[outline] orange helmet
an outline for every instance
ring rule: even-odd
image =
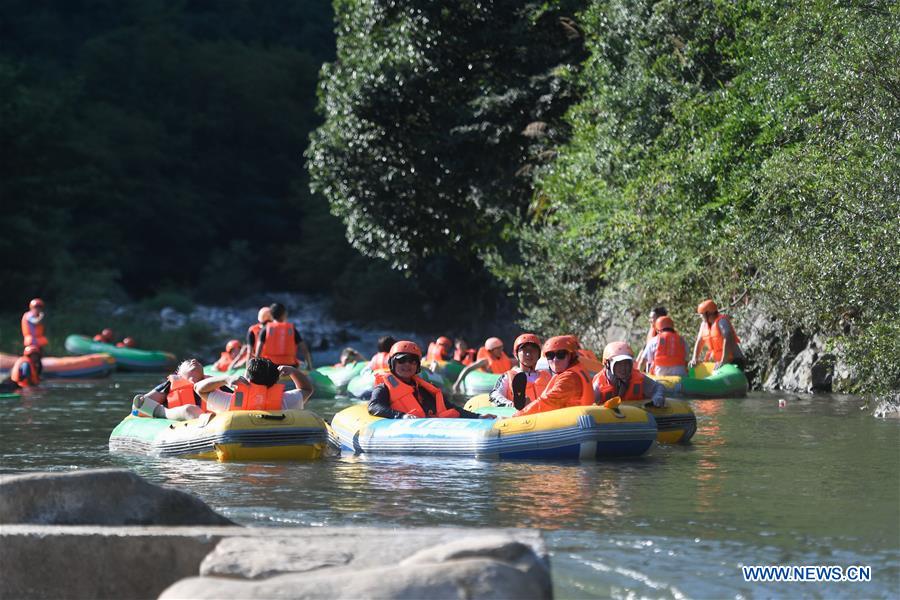
[[[674,329],[674,322],[671,317],[667,316],[660,316],[654,323],[654,327],[657,331],[661,331],[665,329]]]
[[[699,304],[697,308],[697,314],[703,314],[709,312],[718,312],[718,308],[715,302],[711,299],[707,299]]]
[[[403,340],[395,343],[391,348],[389,354],[389,358],[392,358],[397,355],[402,354],[412,354],[421,359],[422,355],[422,351],[416,343],[408,340]]]
[[[530,333],[523,333],[516,338],[514,342],[513,347],[514,353],[518,353],[520,346],[527,344],[533,344],[537,346],[540,351],[541,343],[540,339],[537,335]]]
[[[238,349],[242,346],[240,341],[236,339],[231,339],[226,345],[226,352],[230,352],[233,350]]]
[[[23,353],[25,356],[29,356],[35,354],[40,354],[40,348],[34,345],[30,345],[26,347],[25,348]]]
[[[446,348],[453,348],[453,341],[449,338],[445,336],[441,336],[437,338],[436,343],[437,345],[442,346]]]
[[[44,307],[44,301],[40,298],[35,298],[30,301],[29,306],[30,309],[34,309],[39,307],[42,308]]]
[[[273,320],[270,307],[266,306],[259,309],[257,318],[259,323],[265,323],[269,322]]]
[[[623,341],[616,341],[607,344],[604,349],[602,357],[604,362],[613,358],[624,356],[630,357],[633,361],[634,355],[633,351],[628,343]]]
[[[101,331],[101,336],[102,336],[107,339],[110,339],[114,337],[114,333],[111,329],[107,328],[106,328]]]
[[[542,350],[544,353],[552,351],[565,350],[574,356],[577,356],[576,352],[577,348],[574,337],[570,335],[564,335],[548,338],[544,344]]]
[[[491,337],[486,340],[484,345],[487,350],[491,350],[497,348],[503,348],[503,341],[499,338],[495,337]]]
[[[125,337],[122,341],[123,346],[126,347],[131,348],[136,346],[136,344],[133,338],[129,337]]]

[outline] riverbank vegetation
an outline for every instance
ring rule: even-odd
[[[599,2],[550,2],[538,7],[502,2],[423,8],[412,2],[338,2],[338,61],[324,68],[320,108],[327,121],[316,133],[309,157],[312,181],[348,225],[350,243],[403,269],[434,248],[479,258],[516,296],[526,326],[543,332],[574,331],[589,334],[602,327],[611,307],[640,314],[656,303],[670,305],[679,323],[689,323],[698,300],[711,295],[727,308],[748,302],[790,328],[827,334],[856,368],[862,389],[900,388],[900,322],[896,318],[900,265],[898,241],[900,182],[900,11],[896,3],[876,0],[843,2],[762,0],[678,2],[674,0],[607,0]]]

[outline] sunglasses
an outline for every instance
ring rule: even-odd
[[[411,364],[415,363],[415,364],[419,363],[419,359],[414,356],[406,356],[395,359],[395,362],[399,364]]]
[[[569,352],[565,350],[561,350],[557,351],[550,351],[545,353],[544,356],[547,360],[557,360],[555,359],[561,360],[567,358],[569,354]]]

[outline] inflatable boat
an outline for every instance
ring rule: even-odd
[[[650,402],[625,402],[622,406],[631,406],[645,411],[653,415],[657,426],[657,442],[666,444],[687,443],[695,434],[697,427],[696,417],[688,401],[666,398],[666,406],[660,408],[656,407]],[[511,417],[516,410],[511,407],[498,407],[491,404],[488,394],[481,394],[470,399],[465,405],[465,409],[482,414],[493,414],[499,417]]]
[[[497,459],[598,459],[639,456],[651,447],[657,436],[657,427],[653,416],[638,408],[627,406],[610,409],[596,406],[568,408],[529,416],[504,419],[452,419],[448,418],[386,419],[369,415],[366,404],[358,404],[337,413],[332,420],[332,428],[342,448],[357,453],[428,455],[447,455]]]
[[[80,356],[64,357],[42,357],[42,368],[41,378],[48,378],[55,377],[62,378],[87,378],[108,376],[116,367],[116,360],[107,353],[97,353]],[[0,371],[9,371],[19,357],[13,355],[0,353]]]
[[[368,363],[362,361],[343,366],[338,365],[332,366],[324,366],[313,370],[315,372],[325,376],[330,380],[337,391],[345,390],[352,379],[358,375],[367,367]]]
[[[730,364],[723,365],[718,369],[714,369],[714,362],[703,362],[690,369],[688,377],[668,376],[650,376],[668,389],[667,394],[679,395],[686,398],[714,398],[741,397],[746,395],[749,385],[745,374],[737,366]]]
[[[451,386],[456,380],[464,367],[463,364],[455,360],[443,360],[427,359],[422,361],[423,369],[427,369],[442,376]]]
[[[310,460],[322,457],[328,438],[325,421],[308,410],[285,410],[281,411],[232,411],[220,413],[205,413],[199,418],[187,421],[174,421],[129,415],[114,428],[109,439],[109,451],[115,453],[138,454],[151,456],[208,459],[228,461]]]
[[[461,384],[461,390],[463,394],[470,397],[485,393],[491,392],[496,384],[501,375],[483,371],[476,369],[468,373]]]
[[[117,368],[121,370],[136,371],[164,371],[173,369],[176,364],[176,358],[174,354],[168,352],[119,347],[114,345],[95,341],[88,337],[80,335],[70,335],[65,339],[65,349],[75,355],[83,355],[95,353],[105,353],[110,355],[115,359]]]

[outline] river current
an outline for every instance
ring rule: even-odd
[[[608,597],[717,598],[784,597],[897,597],[900,589],[900,419],[877,420],[859,398],[844,396],[801,396],[754,393],[743,399],[693,401],[699,429],[691,445],[655,446],[645,458],[599,462],[505,462],[447,458],[343,456],[310,463],[233,463],[111,455],[106,448],[110,431],[125,414],[134,393],[147,390],[161,378],[151,375],[117,374],[108,379],[89,381],[51,380],[19,399],[4,400],[7,416],[0,425],[0,473],[124,466],[155,482],[192,492],[239,524],[259,526],[410,526],[527,527],[543,529],[549,546],[556,598]],[[870,565],[871,582],[811,583],[745,583],[740,567],[752,565]],[[309,406],[326,419],[352,402],[348,399],[314,398]]]

